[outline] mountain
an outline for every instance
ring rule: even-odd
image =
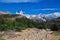
[[[57,13],[54,13],[53,17],[52,14],[46,15],[48,16],[44,15],[40,15],[42,14],[37,15],[33,15],[25,14],[24,13],[22,10],[18,12],[15,13],[17,14],[12,14],[9,12],[4,12],[0,11],[0,18],[12,18],[12,19],[25,17],[26,18],[27,18],[36,22],[45,22],[56,18],[55,15]],[[58,14],[59,14],[59,13],[58,12]]]
[[[31,16],[30,19],[37,22],[41,22],[46,21],[46,19],[40,16],[41,17],[37,16],[34,16],[36,17]]]
[[[4,31],[11,30],[20,31],[27,28],[38,27],[36,26],[40,24],[38,23],[33,21],[24,16],[20,14],[21,15],[15,14],[1,14],[0,17],[0,31]]]
[[[10,18],[14,19],[15,18],[19,18],[26,17],[22,15],[22,10],[20,14],[16,13],[18,14],[12,14],[8,12],[4,12],[0,11],[0,18]]]
[[[15,31],[19,31],[27,28],[33,28],[34,27],[39,29],[46,29],[47,28],[48,29],[49,28],[49,29],[52,29],[55,30],[56,29],[57,30],[57,29],[60,29],[60,17],[57,18],[52,18],[51,20],[49,17],[43,16],[42,15],[39,15],[39,16],[34,15],[29,17],[28,19],[23,13],[22,11],[16,14],[9,14],[10,13],[6,14],[4,12],[1,12],[1,14],[0,14],[0,31],[5,31],[6,30],[7,31],[7,30],[15,30]],[[52,28],[52,27],[54,27]],[[58,28],[56,29],[56,28]],[[13,20],[13,21],[12,21]],[[55,29],[54,29],[55,28]]]
[[[52,19],[47,21],[48,23],[55,24],[60,24],[60,17],[56,18],[54,18]]]
[[[34,21],[41,22],[45,22],[51,20],[53,20],[54,18],[54,20],[58,18],[59,17],[53,16],[55,15],[51,16],[41,15],[33,15],[28,18]]]
[[[0,11],[0,15],[3,14],[11,14],[8,12],[4,12]]]
[[[37,21],[42,22],[42,21],[46,21],[46,19],[40,15],[34,15],[24,14],[24,13],[21,9],[21,11],[15,13],[19,15],[24,16],[29,19],[37,22]]]

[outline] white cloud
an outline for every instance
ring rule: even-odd
[[[55,18],[60,17],[60,12],[53,12],[55,13],[45,14],[46,17],[50,17]]]
[[[43,10],[57,10],[54,8],[46,8],[44,9],[40,9]]]
[[[54,14],[56,17],[60,17],[60,13],[59,12],[55,12]]]
[[[14,3],[25,2],[39,2],[41,0],[0,0],[0,2],[10,3]]]
[[[39,10],[37,11],[41,10],[45,11],[46,10],[60,10],[60,8],[41,8],[39,9],[32,9],[32,10],[36,11]]]
[[[44,17],[49,18],[55,18],[60,17],[60,12],[53,12],[55,13],[46,14],[42,14],[34,15],[30,15],[33,17],[40,18]],[[44,20],[45,20],[45,19],[44,18]]]

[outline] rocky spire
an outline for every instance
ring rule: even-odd
[[[21,10],[20,12],[16,12],[16,14],[21,15],[23,15],[23,11]]]

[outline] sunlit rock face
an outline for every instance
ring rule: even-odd
[[[0,15],[3,14],[10,14],[10,12],[6,11],[8,12],[4,12],[0,11]]]

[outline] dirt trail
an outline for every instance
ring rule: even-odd
[[[10,34],[7,34],[3,37],[7,40],[59,40],[60,38],[60,36],[56,36],[52,34],[54,32],[50,31],[47,31],[43,29],[41,30],[42,29],[31,28],[33,29],[28,29],[24,30],[21,32],[17,32],[11,33],[10,31]]]

